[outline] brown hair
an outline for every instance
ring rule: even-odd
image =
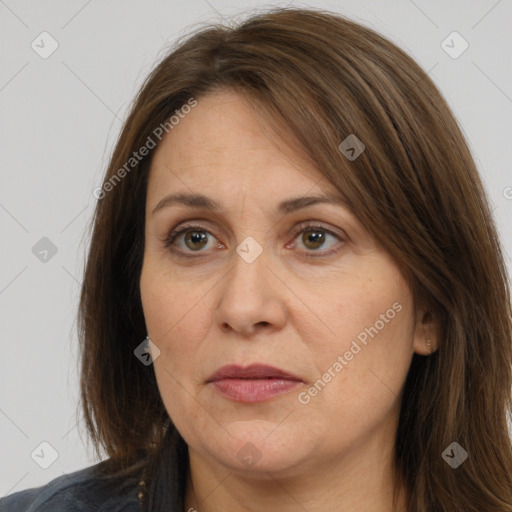
[[[407,483],[410,511],[512,512],[512,449],[507,422],[511,409],[512,329],[510,291],[500,245],[485,193],[466,142],[446,102],[425,72],[403,51],[373,31],[332,12],[304,9],[277,9],[253,16],[234,28],[216,25],[203,28],[177,45],[151,72],[136,98],[113,153],[104,183],[111,179],[161,123],[165,123],[186,101],[225,87],[243,94],[267,115],[266,120],[286,128],[327,179],[343,194],[350,209],[399,265],[410,284],[416,305],[427,306],[437,328],[438,349],[431,357],[414,356],[405,384],[396,443],[396,475]],[[79,324],[82,363],[81,392],[86,425],[97,451],[103,448],[110,458],[110,472],[127,474],[143,460],[150,461],[154,481],[150,490],[150,510],[159,510],[167,491],[158,484],[162,471],[177,484],[178,499],[182,499],[183,474],[176,474],[178,465],[162,469],[161,453],[166,442],[178,450],[182,465],[187,463],[183,443],[162,404],[152,366],[144,366],[132,353],[147,335],[138,287],[144,248],[145,200],[152,150],[98,201],[80,303]],[[453,470],[440,455],[453,442],[459,443],[470,455],[461,466]],[[351,163],[337,146],[352,133],[366,145],[366,150]]]

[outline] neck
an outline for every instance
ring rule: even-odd
[[[190,459],[188,480],[185,501],[185,512],[219,512],[227,510],[231,512],[296,512],[301,509],[310,512],[324,512],[328,511],[345,512],[406,512],[406,490],[404,484],[400,484],[397,502],[393,502],[392,458],[390,453],[365,463],[362,459],[360,453],[349,454],[341,461],[334,458],[317,465],[309,464],[307,468],[296,468],[286,474],[266,472],[264,474],[243,472],[204,460],[197,452],[190,450],[189,455]]]

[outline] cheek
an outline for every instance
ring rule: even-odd
[[[371,329],[379,318],[367,311],[368,317],[352,321],[349,316],[344,325],[349,324],[347,330],[343,331],[336,344],[332,344],[329,349],[312,351],[311,355],[318,372],[316,380],[312,381],[300,396],[299,416],[309,419],[312,431],[322,431],[327,424],[337,435],[327,438],[326,443],[332,443],[332,448],[337,449],[341,446],[353,446],[373,432],[380,430],[394,436],[395,421],[399,414],[403,385],[405,381],[412,357],[412,337],[409,313],[404,307],[382,329],[375,331]],[[340,329],[342,324],[340,316]]]
[[[141,297],[147,330],[150,337],[160,350],[160,356],[152,363],[161,398],[168,413],[180,432],[187,432],[190,423],[200,424],[203,412],[198,406],[197,399],[193,398],[195,388],[202,377],[201,366],[201,354],[205,347],[201,345],[211,324],[205,292],[198,291],[198,286],[192,289],[175,281],[170,285],[170,279],[154,278],[156,274],[144,273],[141,278]]]
[[[334,402],[371,405],[386,397],[391,392],[390,399],[399,394],[412,359],[414,338],[414,310],[410,291],[400,274],[387,265],[381,272],[374,272],[366,279],[346,280],[343,288],[331,287],[322,302],[318,302],[315,311],[322,320],[324,336],[311,337],[310,352],[320,379],[328,382],[324,399]]]
[[[320,325],[322,332],[326,335],[317,337],[317,343],[324,345],[318,348],[329,350],[329,346],[343,352],[350,349],[351,341],[356,340],[363,346],[369,345],[372,340],[385,340],[391,337],[404,337],[405,333],[411,334],[413,326],[413,318],[410,293],[400,275],[385,269],[380,274],[389,276],[384,279],[376,279],[375,272],[365,279],[355,274],[343,279],[339,279],[323,291],[322,301],[311,297],[310,302],[314,304],[314,311],[316,315],[316,326]],[[378,343],[379,347],[386,343]]]
[[[142,305],[148,334],[151,339],[158,347],[161,355],[155,360],[155,370],[157,378],[164,377],[165,372],[182,380],[194,381],[194,375],[199,373],[198,362],[204,348],[201,344],[211,326],[211,309],[208,304],[207,289],[203,290],[199,285],[193,287],[181,282],[161,277],[148,266],[142,272],[140,284]],[[167,388],[170,383],[169,379],[165,379]]]
[[[141,301],[147,328],[150,335],[164,344],[169,340],[176,337],[176,333],[195,325],[200,326],[196,319],[203,317],[206,301],[207,289],[203,289],[199,283],[193,284],[184,280],[176,279],[164,271],[159,263],[145,262],[142,272],[140,282]]]

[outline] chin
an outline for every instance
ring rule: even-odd
[[[212,445],[208,448],[212,457],[234,472],[248,474],[256,478],[260,475],[262,480],[267,480],[272,477],[267,473],[277,476],[291,476],[297,472],[297,468],[303,466],[306,461],[311,458],[313,451],[303,442],[298,442],[299,437],[292,435],[285,430],[277,434],[275,423],[273,427],[274,431],[267,424],[265,429],[257,429],[249,433],[246,427],[243,432],[236,432],[234,428],[229,430],[233,437],[218,445],[216,450],[212,454]],[[228,440],[228,445],[224,444]]]

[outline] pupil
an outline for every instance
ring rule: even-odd
[[[321,245],[323,241],[324,234],[320,232],[312,231],[306,231],[304,234],[309,233],[306,238],[308,242],[312,243],[315,248]]]
[[[192,245],[195,245],[197,249],[197,244],[201,242],[205,242],[206,241],[206,237],[205,233],[197,232],[192,231],[187,234],[187,241],[191,241]],[[199,248],[203,246],[205,244],[203,243]]]

